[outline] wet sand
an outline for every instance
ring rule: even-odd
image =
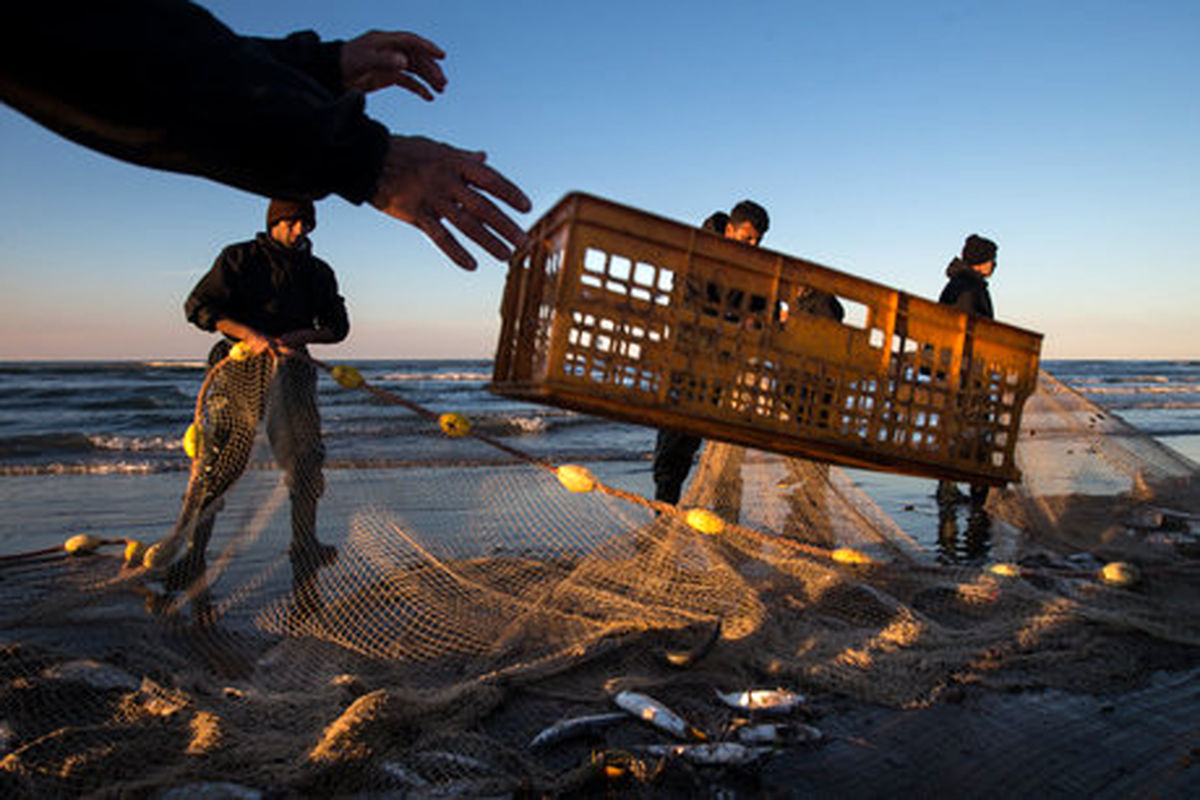
[[[1053,689],[1013,693],[967,690],[949,702],[911,711],[863,707],[828,717],[829,743],[818,749],[773,760],[760,775],[764,790],[794,797],[1113,797],[1193,798],[1200,781],[1200,668],[1149,674],[1146,687],[1124,692],[1095,695]]]

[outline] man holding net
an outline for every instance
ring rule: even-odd
[[[295,577],[302,582],[338,555],[334,547],[320,543],[316,536],[317,501],[323,490],[324,450],[316,401],[317,372],[307,357],[307,345],[340,343],[349,332],[348,316],[332,268],[312,254],[308,235],[316,226],[315,210],[311,201],[272,200],[267,211],[267,230],[252,240],[227,246],[187,299],[185,309],[188,320],[204,331],[218,331],[226,335],[209,353],[210,374],[201,393],[198,417],[200,445],[175,533],[188,536],[187,554],[167,570],[166,589],[178,590],[194,582],[205,570],[205,553],[222,496],[239,477],[247,464],[258,423],[264,416],[272,451],[287,476],[291,502],[292,542],[290,552]]]

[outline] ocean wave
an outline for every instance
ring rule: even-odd
[[[186,361],[155,360],[151,361],[74,362],[70,361],[56,362],[0,362],[0,375],[44,375],[48,376],[107,375],[122,373],[133,375],[166,368],[184,368],[191,369],[193,365],[204,366],[202,362]]]
[[[373,378],[374,381],[406,382],[429,381],[460,382],[470,381],[474,382],[481,381],[490,381],[492,376],[491,372],[424,372],[422,373],[385,373]]]
[[[190,464],[182,462],[154,461],[107,461],[105,462],[84,462],[70,463],[56,462],[40,464],[28,464],[0,465],[0,477],[32,476],[91,475],[145,475],[190,470]]]
[[[70,432],[65,433],[31,434],[0,438],[0,458],[6,458],[36,456],[57,452],[90,452],[96,449],[90,438],[82,433]]]
[[[153,360],[140,363],[147,369],[168,369],[191,370],[206,370],[208,365],[206,361],[200,360]]]
[[[1145,385],[1148,381],[1104,381],[1102,385],[1083,382],[1070,382],[1071,386],[1081,393],[1098,395],[1139,393],[1152,394],[1200,394],[1200,384],[1190,384],[1162,382],[1157,382],[1153,385]]]
[[[1132,400],[1127,402],[1107,402],[1103,403],[1104,408],[1110,411],[1120,413],[1126,413],[1134,411],[1145,412],[1172,412],[1181,411],[1186,412],[1200,410],[1200,401],[1158,402]]]
[[[189,398],[178,396],[171,398],[160,398],[147,394],[138,394],[93,400],[74,404],[77,408],[95,411],[151,411],[166,408],[175,408],[186,409]]]
[[[131,452],[162,451],[177,451],[182,449],[182,438],[170,438],[162,436],[131,436],[109,435],[94,435],[87,437],[97,450]]]

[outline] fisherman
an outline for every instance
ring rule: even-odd
[[[201,7],[184,0],[132,0],[120,3],[97,3],[90,0],[8,3],[0,31],[0,97],[10,106],[68,139],[120,159],[153,168],[198,175],[265,196],[314,200],[335,192],[354,204],[369,202],[380,211],[417,227],[462,269],[475,269],[475,261],[443,223],[453,225],[495,257],[506,261],[525,238],[521,228],[489,200],[488,194],[524,213],[531,205],[520,189],[485,164],[486,156],[421,137],[395,135],[365,114],[364,93],[396,85],[430,101],[445,88],[446,79],[438,62],[446,54],[436,45],[412,33],[372,31],[349,41],[322,42],[310,30],[279,40],[238,36]]]
[[[948,280],[939,297],[939,302],[961,311],[990,319],[994,317],[993,306],[988,287],[988,281],[996,268],[998,246],[993,240],[972,233],[966,239],[959,256],[952,259],[946,269]],[[953,528],[953,506],[967,499],[954,482],[942,480],[938,484],[937,499],[942,518],[942,540],[948,537],[946,518],[950,520],[949,528]],[[989,489],[986,484],[973,484],[970,489],[970,501],[973,511],[981,510],[986,501]],[[976,519],[973,526],[975,544],[971,549],[978,552],[985,537],[978,532],[985,527]]]
[[[653,460],[653,475],[655,483],[655,500],[674,504],[678,503],[683,485],[691,468],[694,456],[703,439],[678,431],[660,428],[657,437]],[[753,246],[758,246],[769,227],[769,215],[763,207],[750,200],[745,200],[735,205],[726,218],[722,211],[711,215],[705,222],[705,228],[720,233],[725,237]]]
[[[318,568],[337,559],[336,547],[320,543],[316,535],[317,501],[323,490],[323,448],[316,398],[317,374],[307,355],[307,345],[340,343],[347,336],[350,322],[332,268],[312,254],[309,236],[317,224],[312,201],[275,200],[268,205],[265,230],[252,240],[226,246],[184,304],[187,319],[202,330],[225,334],[209,352],[210,367],[221,365],[206,396],[199,459],[187,491],[177,529],[188,532],[187,554],[168,569],[165,587],[176,591],[192,584],[205,570],[205,553],[221,497],[245,469],[258,421],[264,417],[272,451],[287,477],[291,502],[292,541],[290,551],[294,577],[304,584]],[[229,357],[232,345],[239,342],[248,354]]]

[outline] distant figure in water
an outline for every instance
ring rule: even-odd
[[[325,455],[316,400],[317,372],[307,356],[307,345],[340,343],[349,332],[348,314],[332,268],[313,254],[308,236],[317,224],[312,202],[273,200],[267,209],[266,230],[251,240],[227,246],[187,298],[185,309],[188,320],[201,329],[225,334],[209,354],[210,367],[221,364],[203,401],[201,444],[177,528],[188,532],[187,554],[168,569],[166,588],[181,589],[195,581],[205,570],[205,554],[222,494],[239,478],[247,463],[258,423],[265,415],[267,432],[275,458],[286,473],[291,502],[292,542],[290,552],[299,607],[313,606],[313,579],[316,569],[337,559],[336,547],[320,543],[316,536],[317,501],[324,487],[322,469]],[[250,356],[225,359],[238,341]]]
[[[993,306],[988,287],[988,281],[994,273],[997,263],[997,243],[975,233],[966,238],[960,255],[951,260],[946,269],[948,280],[939,297],[939,302],[961,311],[990,319],[994,318]],[[985,556],[990,525],[983,510],[990,488],[983,484],[973,484],[970,488],[971,519],[968,526],[967,546],[964,555],[970,560]],[[943,554],[956,560],[953,546],[956,536],[956,505],[968,499],[960,491],[953,481],[940,481],[938,485],[939,525]]]

